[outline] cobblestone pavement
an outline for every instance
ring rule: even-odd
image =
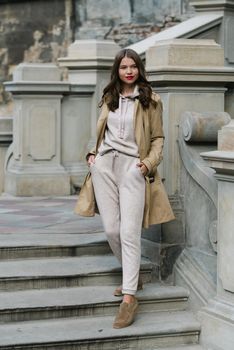
[[[0,197],[0,233],[50,233],[72,233],[95,232],[102,231],[102,226],[99,214],[91,218],[87,218],[81,217],[74,213],[74,209],[77,198],[77,196],[60,197],[13,197],[4,195]]]

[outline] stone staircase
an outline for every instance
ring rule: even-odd
[[[187,308],[189,294],[185,289],[175,286],[167,286],[152,282],[152,264],[147,259],[142,259],[141,268],[141,276],[146,284],[144,290],[138,293],[139,305],[139,312],[133,325],[127,328],[118,330],[112,328],[113,320],[121,299],[112,295],[115,285],[121,283],[121,271],[116,259],[112,256],[104,234],[100,233],[65,234],[0,234],[0,350],[16,349],[21,350],[25,349],[50,350],[58,349],[71,350],[125,349],[148,350],[160,349],[167,350],[202,350],[198,344],[199,334],[199,325],[194,316]]]

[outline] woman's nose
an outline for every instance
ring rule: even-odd
[[[128,74],[131,73],[131,67],[127,67],[127,72]]]

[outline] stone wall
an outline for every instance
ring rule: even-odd
[[[56,62],[58,57],[66,56],[67,48],[74,39],[108,39],[113,40],[123,47],[147,37],[152,34],[177,23],[190,14],[190,8],[187,0],[72,0],[1,0],[0,7],[0,116],[12,112],[4,104],[10,100],[10,96],[4,92],[1,83],[11,79],[13,69],[21,62]]]
[[[93,0],[75,0],[76,23],[77,23],[75,34],[77,39],[88,39],[92,38],[101,39],[111,39],[115,41],[122,47],[129,45],[145,38],[150,35],[179,22],[183,17],[188,15],[191,11],[188,0],[103,0],[99,0],[97,5],[97,1]]]

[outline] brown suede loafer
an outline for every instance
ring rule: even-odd
[[[114,291],[113,295],[117,297],[121,297],[123,295],[122,292],[122,285],[118,287],[117,287]],[[142,290],[143,288],[143,282],[141,278],[139,278],[137,288],[137,290]]]
[[[113,324],[113,328],[117,328],[117,329],[126,327],[130,326],[133,322],[138,308],[138,302],[136,298],[134,298],[134,302],[130,303],[123,302],[121,303],[117,314],[115,320]]]

